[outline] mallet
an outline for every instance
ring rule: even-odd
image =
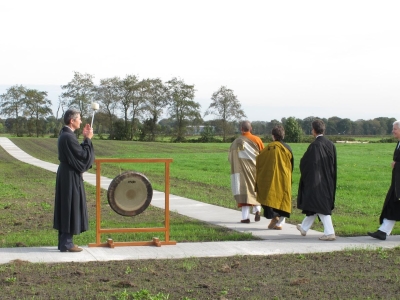
[[[93,108],[93,113],[91,125],[91,128],[93,128],[93,122],[95,111],[99,109],[99,105],[98,103],[94,103],[94,101],[91,105],[92,110]]]

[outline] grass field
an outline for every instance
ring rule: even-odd
[[[93,140],[97,158],[172,158],[170,177],[171,181],[171,193],[193,199],[221,206],[235,209],[236,205],[232,198],[230,187],[230,178],[229,163],[227,159],[229,144],[186,144],[129,142]],[[333,213],[333,221],[337,234],[344,236],[365,235],[367,230],[375,230],[378,225],[378,219],[386,193],[390,183],[391,170],[390,165],[392,158],[394,144],[336,144],[338,156],[338,179],[336,201],[336,207]],[[134,170],[144,173],[149,179],[155,189],[163,190],[163,165],[149,164],[107,164],[102,167],[102,175],[113,178],[125,170]],[[44,138],[11,138],[14,143],[33,156],[58,164],[57,157],[56,139]],[[295,162],[292,191],[293,197],[293,205],[292,215],[288,222],[295,224],[301,221],[303,216],[296,207],[296,201],[299,178],[299,161],[309,144],[290,144],[293,150]],[[396,226],[392,234],[400,234],[400,229]],[[318,222],[314,229],[321,230],[321,226]]]
[[[183,259],[92,262],[88,263],[63,263],[55,264],[33,263],[17,260],[0,266],[0,281],[1,299],[139,299],[143,300],[258,299],[397,299],[400,291],[399,285],[400,247],[388,250],[381,248],[374,250],[365,249],[326,253],[199,258],[193,257]],[[56,245],[56,232],[52,228],[55,174],[45,170],[17,161],[0,148],[0,247]],[[97,157],[165,157],[174,159],[171,168],[172,193],[227,207],[235,208],[230,189],[227,155],[228,144],[174,144],[118,142],[94,140]],[[375,230],[378,224],[377,220],[390,179],[390,163],[394,145],[386,144],[338,144],[339,176],[337,203],[332,220],[339,235],[365,235],[366,230]],[[255,237],[234,232],[193,220],[171,212],[171,238],[181,242],[215,240],[249,240]],[[56,139],[12,138],[14,142],[31,155],[57,164]],[[153,165],[120,165],[109,165],[103,171],[106,176],[113,177],[125,169],[134,169],[145,173],[150,179],[155,188],[162,189],[162,169]],[[132,220],[133,226],[156,225],[161,222],[162,211],[150,206],[147,210]],[[307,148],[307,144],[294,144],[295,168],[294,173],[293,194],[294,200],[297,193],[299,159]],[[91,229],[94,228],[95,188],[86,184]],[[123,223],[118,216],[103,204],[102,216],[106,216],[104,222],[119,225]],[[84,245],[95,240],[93,229],[73,238],[77,244]],[[290,222],[294,223],[303,218],[293,202],[293,214]],[[124,235],[117,239],[136,240],[135,236]],[[138,240],[151,239],[143,236]]]
[[[0,147],[0,238],[0,247],[31,246],[55,246],[57,242],[56,231],[52,229],[54,202],[55,174],[51,172],[21,162],[13,158]],[[221,227],[208,224],[171,212],[170,216],[171,220],[170,239],[179,242],[221,241],[228,240],[253,240],[258,239],[247,233],[241,233]],[[109,208],[105,191],[102,195],[102,227],[109,228],[136,227],[163,227],[165,216],[163,210],[151,206],[139,215],[132,218],[120,216]],[[95,186],[85,184],[88,203],[90,230],[76,237],[75,242],[82,245],[95,242],[95,227],[96,213]],[[117,234],[101,235],[104,243],[107,237],[112,238],[116,241],[151,241],[154,233],[149,232],[145,233]],[[164,240],[164,233],[156,233],[160,240]],[[38,152],[45,152],[49,149],[38,147]],[[36,147],[40,139],[35,143]]]

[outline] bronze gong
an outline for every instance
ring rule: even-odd
[[[107,196],[110,207],[117,213],[124,216],[134,216],[143,212],[149,205],[152,199],[153,191],[151,184],[145,175],[132,171],[126,171],[113,179],[109,186]]]

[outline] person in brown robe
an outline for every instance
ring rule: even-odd
[[[250,223],[249,215],[250,211],[251,206],[255,215],[255,222],[260,221],[260,212],[261,208],[260,203],[257,202],[255,188],[256,162],[256,158],[259,153],[264,147],[264,146],[260,138],[252,134],[251,133],[251,124],[248,120],[241,123],[241,136],[234,140],[230,147],[230,150],[228,159],[231,165],[231,186],[233,195],[235,200],[242,211],[242,218],[241,223]]]

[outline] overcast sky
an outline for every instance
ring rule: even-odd
[[[196,91],[195,100],[201,104],[203,113],[210,104],[211,94],[223,86],[233,89],[250,121],[268,121],[285,117],[305,118],[309,116],[349,118],[353,120],[380,117],[400,118],[400,1],[339,1],[283,1],[242,1],[197,0],[123,1],[84,0],[74,1],[14,0],[0,2],[0,94],[11,85],[19,84],[48,91],[50,100],[57,104],[61,85],[67,84],[73,77],[74,71],[95,75],[95,84],[102,78],[132,74],[143,78],[160,78],[165,81],[175,77],[181,78],[188,84],[194,84]]]

